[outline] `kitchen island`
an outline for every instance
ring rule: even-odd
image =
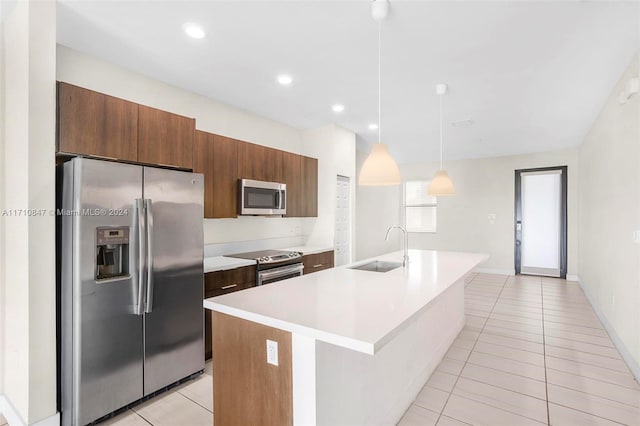
[[[354,269],[373,259],[205,300],[203,305],[213,313],[214,424],[328,425],[343,424],[396,424],[439,363],[464,324],[464,276],[489,256],[483,254],[435,251],[409,250],[409,265],[383,272]],[[403,252],[395,252],[375,258],[387,262],[401,262]]]

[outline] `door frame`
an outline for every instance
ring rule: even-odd
[[[515,197],[514,220],[514,263],[516,276],[521,274],[521,226],[519,230],[517,225],[521,225],[522,220],[521,177],[522,173],[552,171],[561,171],[561,199],[560,208],[561,212],[560,225],[560,278],[566,279],[567,271],[567,233],[568,229],[567,224],[567,208],[568,168],[565,164],[564,166],[557,166],[537,168],[521,169],[515,169]]]

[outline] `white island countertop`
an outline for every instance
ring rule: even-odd
[[[437,251],[409,250],[410,260],[407,268],[400,267],[385,273],[351,269],[347,266],[330,269],[278,282],[203,300],[205,308],[315,339],[368,354],[375,354],[398,334],[414,317],[427,308],[430,302],[474,268],[489,257],[485,254]],[[376,257],[375,260],[402,262],[402,251]],[[375,259],[368,259],[349,266],[364,264]]]

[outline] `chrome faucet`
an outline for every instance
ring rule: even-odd
[[[408,263],[409,259],[408,252],[408,235],[407,231],[403,226],[399,225],[394,225],[390,227],[389,227],[386,233],[385,240],[386,241],[388,241],[389,235],[391,230],[395,228],[400,229],[403,233],[404,250],[403,263],[403,267],[406,267]]]

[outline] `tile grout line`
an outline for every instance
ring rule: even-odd
[[[544,309],[544,290],[543,286],[544,284],[541,279],[540,286],[540,292],[542,303],[542,319],[543,341],[543,357],[544,363],[545,385],[546,402],[547,412],[547,424],[550,425],[550,414],[549,403],[548,382],[546,360],[546,337],[545,332]]]
[[[184,397],[190,401],[204,409],[209,412],[213,414],[213,411],[204,406],[188,396],[184,394],[178,390],[177,392]]]
[[[475,340],[474,344],[469,353],[464,363],[462,368],[457,376],[456,380],[440,412],[436,421],[436,425],[439,422],[448,403],[459,380],[461,376],[476,345],[480,335],[484,329],[489,318],[490,317],[486,317],[482,327],[479,331],[478,335]],[[489,315],[493,312],[502,292],[505,286],[508,281],[509,276],[506,276],[504,281],[496,297],[491,311]],[[466,313],[465,315],[465,324],[466,322]],[[469,285],[474,281],[472,280]],[[466,300],[466,294],[465,297]]]
[[[154,424],[150,421],[144,417],[144,416],[131,408],[130,410],[136,415],[142,419],[145,422],[152,426],[154,426]]]

